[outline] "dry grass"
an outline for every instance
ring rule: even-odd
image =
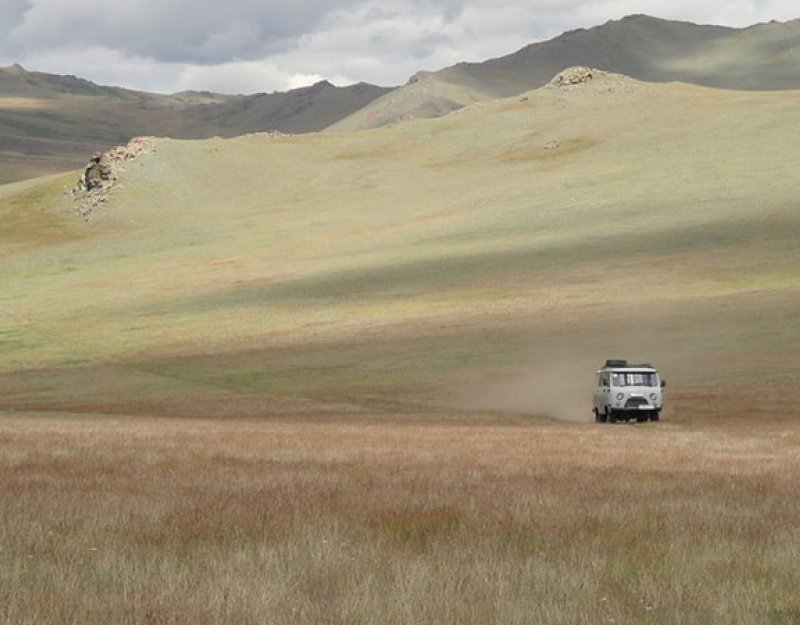
[[[351,623],[796,623],[800,617],[797,589],[800,498],[800,429],[795,424],[764,430],[695,431],[665,424],[640,428],[527,424],[386,423],[335,420],[321,423],[12,416],[0,418],[0,622],[14,625],[60,623]]]
[[[54,107],[51,101],[41,98],[17,97],[0,97],[0,111],[5,110],[46,110]]]

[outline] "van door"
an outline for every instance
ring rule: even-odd
[[[608,404],[608,399],[610,395],[610,378],[608,372],[598,372],[596,384],[593,395],[594,408],[596,408],[598,412],[602,414]]]

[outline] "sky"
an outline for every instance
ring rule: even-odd
[[[435,70],[463,61],[479,61],[508,54],[530,43],[549,39],[567,30],[590,27],[637,12],[669,19],[740,27],[772,20],[784,21],[800,18],[798,0],[559,0],[507,0],[499,6],[496,0],[229,0],[0,0],[0,66],[19,63],[29,70],[75,75],[103,84],[167,93],[191,89],[230,93],[280,92],[326,79],[340,86],[362,81],[385,86],[398,86],[419,70]]]

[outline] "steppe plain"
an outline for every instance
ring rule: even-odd
[[[800,216],[796,180],[800,156],[798,92],[735,92],[601,75],[584,86],[540,88],[523,96],[473,105],[440,119],[414,120],[371,131],[199,141],[156,140],[155,151],[128,163],[118,186],[87,222],[75,217],[74,174],[0,186],[0,394],[1,398],[0,623],[798,623],[800,430],[795,399],[800,373],[797,343],[800,306]],[[592,424],[589,401],[594,369],[608,356],[653,360],[669,382],[664,422],[637,426]]]

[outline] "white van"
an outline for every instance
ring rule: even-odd
[[[658,421],[663,407],[662,393],[667,383],[661,379],[656,369],[651,364],[630,364],[624,360],[614,360],[608,359],[604,366],[596,371],[596,382],[593,394],[593,413],[597,422],[614,423],[619,420]]]

